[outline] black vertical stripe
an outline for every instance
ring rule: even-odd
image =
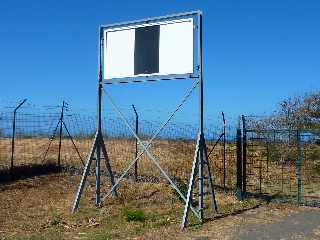
[[[135,29],[135,38],[134,61],[134,75],[143,74],[150,74],[159,72],[159,43],[160,25],[153,25],[155,26],[140,27]]]

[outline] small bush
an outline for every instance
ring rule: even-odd
[[[142,222],[145,221],[145,214],[143,210],[139,209],[129,209],[125,208],[123,211],[123,213],[127,221],[138,221]]]

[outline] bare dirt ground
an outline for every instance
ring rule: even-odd
[[[220,213],[213,218],[208,218],[204,224],[200,225],[192,216],[190,222],[190,227],[184,232],[180,232],[180,224],[182,215],[183,205],[177,197],[165,183],[152,184],[148,183],[135,184],[126,180],[119,188],[120,198],[107,198],[102,207],[98,210],[93,203],[94,187],[87,187],[78,212],[74,215],[69,212],[80,176],[72,176],[64,174],[52,174],[44,176],[27,179],[0,186],[0,239],[149,239],[282,239],[320,239],[320,209],[315,208],[299,207],[291,205],[268,204],[259,200],[253,199],[239,202],[232,194],[218,193],[217,198]],[[140,221],[128,221],[125,214],[125,209],[141,209],[145,215],[144,219]],[[210,211],[206,210],[206,216],[210,216]],[[104,184],[105,191],[109,185]]]

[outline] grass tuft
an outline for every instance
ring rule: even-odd
[[[50,221],[50,224],[53,226],[58,226],[61,222],[62,219],[61,218],[59,215],[56,215],[52,216],[52,217]]]
[[[127,221],[138,221],[142,222],[146,220],[145,214],[143,210],[139,209],[130,209],[127,208],[123,209],[123,214],[125,217]]]

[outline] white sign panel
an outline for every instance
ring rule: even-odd
[[[193,22],[192,18],[183,19],[147,24],[141,24],[132,26],[109,28],[104,31],[104,79],[129,78],[154,75],[169,75],[192,74],[194,70],[193,63],[193,51],[194,47]]]

